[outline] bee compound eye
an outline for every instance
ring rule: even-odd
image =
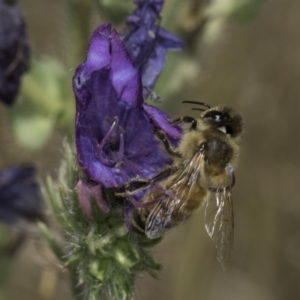
[[[205,114],[204,118],[209,119],[216,122],[220,122],[224,120],[224,114],[220,113],[222,112],[215,111],[211,111],[206,114]]]
[[[227,122],[231,122],[232,120],[228,113],[224,112],[216,111],[210,111],[204,115],[204,118],[217,123]]]

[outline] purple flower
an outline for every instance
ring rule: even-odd
[[[20,219],[25,219],[29,221],[34,221],[38,219],[43,219],[41,195],[39,187],[34,178],[35,172],[35,168],[31,166],[16,166],[14,167],[0,171],[0,220],[9,224],[13,224]]]
[[[180,132],[168,123],[166,114],[154,107],[144,104],[140,71],[134,64],[117,32],[111,29],[110,24],[104,24],[96,29],[91,38],[86,60],[77,69],[73,79],[73,87],[76,98],[76,141],[78,162],[88,175],[89,179],[106,187],[117,187],[135,178],[147,179],[153,176],[166,165],[171,162],[169,157],[162,149],[154,134],[154,127],[160,128],[171,138],[180,138]]]
[[[123,30],[122,35],[124,41],[135,64],[139,66],[140,71],[142,75],[142,81],[144,89],[143,93],[145,98],[153,88],[164,66],[165,61],[165,57],[167,50],[181,50],[183,46],[183,42],[178,38],[159,26],[160,14],[163,4],[163,0],[136,0],[137,9],[127,18],[127,27]]]
[[[19,6],[6,4],[3,0],[0,0],[0,74],[0,99],[5,103],[9,105],[13,103],[17,95],[20,83],[21,76],[28,68],[28,62],[30,53],[26,35],[24,21]]]

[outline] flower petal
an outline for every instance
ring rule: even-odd
[[[112,75],[112,81],[117,93],[120,100],[128,103],[131,105],[139,105],[143,102],[142,95],[141,81],[139,72],[137,67],[134,66],[131,58],[128,53],[117,32],[114,29],[111,34],[111,51],[112,59],[111,63]]]
[[[152,1],[139,0],[134,2],[137,4],[137,8],[127,19],[127,26],[123,31],[123,39],[127,46],[134,62],[138,65],[142,75],[142,81],[144,89],[143,94],[145,98],[148,96],[149,92],[154,86],[163,68],[165,61],[165,57],[167,50],[181,50],[183,46],[183,42],[178,38],[159,26],[157,24],[160,18],[159,14],[162,7],[163,2],[162,0]]]
[[[180,138],[182,133],[181,132],[179,128],[170,124],[167,117],[167,114],[160,110],[156,107],[150,105],[144,104],[143,106],[145,110],[153,122],[156,126],[157,127],[161,129],[168,135],[173,138],[178,139]]]
[[[110,38],[111,24],[103,24],[96,29],[92,35],[89,45],[87,55],[85,62],[80,65],[76,70],[73,80],[73,89],[75,94],[78,98],[78,100],[82,100],[84,102],[88,96],[86,89],[86,85],[87,85],[92,73],[102,68],[109,68],[111,63],[110,42]]]
[[[96,202],[101,210],[106,213],[109,212],[109,208],[102,195],[102,186],[99,184],[91,182],[86,181],[82,179],[81,179],[76,183],[76,188],[78,192],[78,197],[80,205],[82,209],[82,210],[86,216],[91,217],[92,214],[91,199],[93,197],[95,198]]]

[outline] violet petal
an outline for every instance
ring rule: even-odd
[[[145,110],[149,116],[156,126],[157,127],[161,129],[168,135],[173,138],[178,139],[180,138],[182,133],[178,127],[173,126],[168,122],[168,118],[167,114],[160,110],[156,107],[150,105],[144,104],[143,106]]]
[[[181,50],[183,47],[183,42],[178,38],[161,27],[159,26],[160,16],[160,11],[163,4],[162,0],[141,0],[135,1],[137,8],[127,19],[127,26],[123,31],[122,36],[135,64],[138,65],[141,72],[143,85],[144,89],[143,94],[145,98],[148,96],[149,92],[154,86],[163,68],[165,61],[165,57],[167,50]]]

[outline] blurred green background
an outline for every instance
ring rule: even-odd
[[[235,239],[231,265],[225,273],[216,260],[216,251],[204,228],[203,212],[199,212],[184,224],[169,231],[161,243],[151,251],[162,263],[164,268],[160,273],[160,279],[156,280],[146,275],[137,279],[136,299],[177,300],[259,300],[300,299],[300,141],[299,137],[300,119],[300,34],[300,2],[296,0],[266,0],[257,10],[250,6],[240,10],[225,20],[221,14],[207,21],[198,6],[208,1],[185,1],[167,0],[163,15],[163,21],[168,29],[179,32],[188,43],[184,53],[172,53],[156,90],[165,100],[160,106],[173,116],[184,115],[198,116],[180,101],[186,99],[203,101],[213,105],[223,104],[232,106],[241,112],[245,118],[247,127],[241,143],[241,154],[239,166],[236,172],[237,182],[233,192],[235,223]],[[66,271],[60,266],[46,246],[32,228],[32,233],[16,253],[9,267],[9,275],[2,294],[5,300],[30,300],[71,299]],[[48,56],[66,64],[68,47],[68,15],[65,2],[60,0],[21,0],[33,51],[37,57]],[[55,175],[62,157],[62,140],[65,134],[63,130],[54,130],[42,147],[31,150],[15,141],[9,111],[1,104],[0,109],[0,166],[5,167],[17,163],[34,161],[42,177],[48,174]],[[92,27],[105,21],[105,17],[92,13]],[[72,75],[76,66],[69,63],[68,72]],[[201,23],[207,25],[204,33]]]

